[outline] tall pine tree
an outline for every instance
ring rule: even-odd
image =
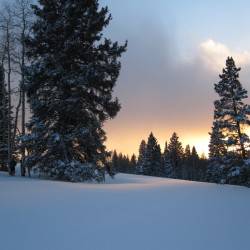
[[[186,145],[184,153],[184,158],[186,159],[190,159],[191,155],[190,145]]]
[[[218,160],[225,156],[227,152],[226,147],[224,142],[225,138],[225,137],[222,132],[222,131],[219,126],[218,122],[215,121],[213,124],[212,130],[210,134],[209,132],[210,137],[209,148],[209,156],[210,160]]]
[[[210,137],[209,148],[209,161],[205,177],[206,181],[219,183],[223,181],[222,180],[226,178],[226,173],[228,172],[226,164],[227,158],[228,152],[227,154],[227,149],[225,141],[225,136],[222,131],[224,131],[219,127],[219,123],[215,120],[213,123],[212,131],[209,133]]]
[[[163,163],[161,164],[163,164],[164,176],[168,177],[169,178],[173,177],[173,168],[170,160],[170,156],[168,147],[168,143],[166,142],[165,141],[165,146],[162,158]]]
[[[249,114],[250,116],[250,106],[244,103],[243,100],[247,98],[247,92],[242,86],[239,80],[239,74],[240,68],[237,68],[234,61],[232,57],[228,57],[226,61],[226,66],[223,70],[223,72],[220,76],[220,80],[215,86],[215,90],[221,99],[215,101],[215,113],[214,117],[219,127],[222,131],[226,138],[225,141],[226,146],[231,150],[236,150],[243,160],[247,157],[246,150],[246,146],[249,142],[249,137],[243,132],[243,127],[250,125]]]
[[[120,56],[126,49],[126,44],[121,46],[103,37],[102,31],[109,23],[111,19],[107,7],[101,8],[97,0],[84,1],[80,0],[52,0],[48,1],[39,0],[39,5],[34,5],[33,8],[36,16],[36,20],[33,26],[33,34],[27,40],[27,52],[31,62],[27,70],[27,94],[32,112],[32,116],[28,126],[30,134],[23,138],[24,146],[26,146],[29,154],[25,161],[27,167],[34,166],[43,174],[54,178],[72,181],[80,181],[88,179],[95,179],[102,180],[105,159],[107,155],[104,144],[106,137],[103,128],[103,123],[108,119],[115,117],[120,108],[118,100],[113,98],[112,93],[120,71],[121,66],[119,60]]]
[[[191,152],[190,145],[186,145],[184,153],[183,162],[182,169],[183,167],[182,175],[183,173],[183,179],[190,179],[191,181],[192,177],[192,165]]]
[[[192,180],[198,180],[200,179],[199,166],[199,156],[195,147],[195,146],[192,147],[191,158],[192,169],[191,171],[192,175],[191,175]]]
[[[135,154],[134,153],[131,157],[130,162],[130,173],[131,173],[135,174],[136,172],[137,163],[137,159]]]
[[[173,170],[173,176],[176,178],[182,178],[182,164],[183,156],[184,154],[182,145],[180,141],[179,142],[179,138],[175,132],[174,132],[170,140],[168,147],[169,154],[170,160]]]
[[[228,57],[226,61],[226,66],[223,70],[223,72],[220,76],[220,81],[215,86],[215,90],[218,94],[220,98],[214,104],[215,108],[214,115],[214,121],[211,134],[210,132],[209,157],[209,164],[207,169],[206,178],[209,181],[222,183],[241,184],[248,182],[250,170],[246,160],[249,143],[249,138],[244,130],[250,123],[249,117],[250,113],[250,106],[244,103],[244,101],[247,97],[247,91],[242,86],[239,80],[239,74],[240,68],[237,68],[232,57]]]
[[[143,174],[143,167],[146,157],[146,148],[147,146],[145,140],[142,140],[140,145],[139,148],[139,154],[137,164],[136,170],[137,174]]]
[[[147,144],[146,150],[145,161],[143,165],[143,173],[144,175],[155,176],[163,176],[163,168],[161,158],[161,151],[160,146],[157,141],[157,140],[153,134],[154,133],[150,133]]]

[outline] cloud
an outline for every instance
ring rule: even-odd
[[[208,39],[208,40],[201,43],[199,47],[201,59],[206,65],[216,71],[221,71],[225,64],[225,61],[228,56],[232,56],[235,60],[237,65],[239,66],[243,66],[249,64],[250,64],[250,52],[248,51],[235,51],[229,48],[229,47],[222,43],[217,42],[212,39]]]

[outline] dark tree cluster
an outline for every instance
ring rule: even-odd
[[[127,156],[129,155],[124,155],[121,153],[118,154],[116,151],[112,152],[111,165],[113,174],[114,173],[125,173],[134,174],[136,173],[136,169],[137,159],[135,155],[133,153],[132,157]]]
[[[137,163],[134,154],[130,160],[127,156],[123,156],[122,154],[117,155],[116,151],[114,151],[112,159],[112,167],[116,172],[127,173],[134,173],[142,175],[161,177],[176,178],[189,180],[204,181],[205,179],[207,163],[205,156],[199,157],[195,147],[193,146],[191,150],[189,145],[186,146],[185,150],[183,149],[182,144],[179,139],[176,133],[173,134],[168,143],[166,141],[164,152],[162,152],[157,140],[153,133],[150,133],[147,142],[143,139],[139,148],[139,153]]]

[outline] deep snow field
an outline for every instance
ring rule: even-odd
[[[183,250],[250,250],[250,189],[242,187],[199,183],[178,180],[157,178],[120,174],[113,180],[109,178],[106,184],[80,184],[15,177],[10,177],[6,174],[0,172],[0,250],[7,250]]]

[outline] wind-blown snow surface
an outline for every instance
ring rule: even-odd
[[[250,249],[250,189],[242,187],[199,183],[176,180],[118,174],[114,180],[109,179],[106,184],[78,184],[40,180],[17,177],[8,177],[5,173],[0,173],[0,250],[169,250],[245,250]]]

